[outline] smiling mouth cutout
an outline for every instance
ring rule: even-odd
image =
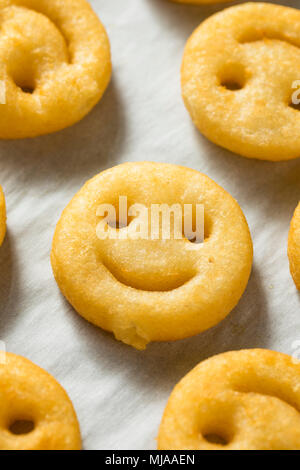
[[[179,273],[160,273],[158,270],[154,273],[148,273],[146,277],[144,272],[143,280],[136,272],[122,271],[118,265],[118,267],[110,262],[103,261],[103,264],[109,272],[119,283],[137,290],[153,292],[166,292],[174,290],[181,287],[188,282],[193,279],[196,274],[196,271],[190,271]]]
[[[129,208],[127,196],[119,196],[117,207],[111,204],[102,204],[97,208],[96,215],[101,218],[96,229],[96,233],[99,240],[117,240],[119,243],[110,251],[108,246],[105,254],[102,259],[103,264],[111,275],[119,282],[129,287],[139,290],[165,292],[179,288],[191,280],[198,272],[190,265],[182,264],[178,265],[178,260],[173,266],[167,265],[162,261],[166,252],[172,249],[172,245],[176,240],[178,246],[174,245],[175,250],[182,250],[177,241],[183,241],[186,249],[197,249],[197,245],[203,244],[205,235],[204,204],[185,204],[175,203],[171,205],[166,204],[152,204],[148,207],[140,203],[134,203]],[[145,265],[144,259],[137,256],[137,248],[144,240],[148,241],[150,250],[155,254],[152,263]],[[126,246],[127,255],[125,259],[119,242],[130,241]]]

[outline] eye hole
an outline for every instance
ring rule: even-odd
[[[35,88],[34,84],[28,82],[28,83],[23,82],[16,80],[15,79],[15,83],[17,87],[21,89],[23,93],[28,94],[33,94],[35,90]]]
[[[289,107],[297,111],[300,111],[300,103],[298,104],[296,104],[292,102],[290,102]]]
[[[130,224],[128,222],[116,220],[108,220],[107,223],[111,228],[117,229],[121,229],[126,227]]]
[[[225,80],[221,82],[221,86],[222,86],[231,91],[235,91],[239,90],[243,88],[243,87],[244,86],[237,82],[239,81],[229,80]]]
[[[9,426],[9,430],[12,434],[17,435],[27,434],[33,431],[34,429],[34,422],[31,420],[16,420]]]
[[[224,88],[230,91],[236,91],[240,90],[245,87],[246,81],[246,73],[245,69],[242,64],[233,63],[229,63],[224,65],[219,74],[219,84]]]
[[[227,438],[219,433],[208,433],[203,436],[206,441],[212,444],[214,444],[224,446],[228,444],[229,442]]]
[[[119,203],[115,204],[109,204],[109,208],[105,208],[105,209],[100,211],[100,214],[97,210],[97,216],[100,217],[100,220],[106,222],[107,226],[113,229],[118,230],[128,227],[131,222],[133,221],[134,217],[128,215],[128,208],[131,205],[127,202],[125,202],[126,206],[120,209]]]
[[[117,218],[106,219],[106,221],[109,227],[110,227],[117,230],[128,227],[134,218],[135,217],[128,216],[124,219],[121,218],[121,220],[117,215]]]
[[[34,88],[23,86],[25,87],[20,87],[23,92],[29,94],[33,94],[34,90]]]
[[[15,61],[8,66],[8,72],[16,86],[25,94],[33,94],[35,90],[37,85],[36,80],[35,68],[30,57],[26,58],[21,58],[20,63]]]
[[[211,235],[212,231],[212,221],[209,215],[204,210],[204,219],[201,223],[205,225],[202,228],[202,238],[204,235],[204,239],[200,240],[197,240],[195,234],[197,225],[196,222],[196,217],[194,211],[193,212],[192,224],[187,224],[186,228],[183,219],[183,228],[182,226],[184,236],[189,242],[197,244],[202,243],[208,240]]]
[[[29,94],[33,94],[35,90],[36,86],[35,80],[33,75],[32,73],[28,71],[23,73],[24,74],[17,73],[20,71],[15,71],[12,75],[12,77],[16,86],[21,89],[23,93]]]

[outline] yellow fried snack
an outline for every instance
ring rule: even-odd
[[[25,358],[7,352],[4,359],[0,363],[0,424],[1,428],[0,437],[0,450],[78,450],[82,447],[79,427],[75,412],[68,396],[64,390],[50,374]]]
[[[288,255],[290,263],[290,270],[295,283],[298,290],[300,290],[300,202],[296,209],[293,217],[291,223],[288,240]]]
[[[62,292],[78,313],[94,324],[114,333],[116,338],[138,349],[144,349],[149,341],[171,341],[191,336],[209,328],[222,320],[237,304],[247,284],[252,264],[252,243],[247,223],[238,204],[227,192],[206,176],[194,170],[171,164],[141,162],[123,164],[102,172],[86,183],[75,196],[63,212],[54,235],[51,258],[54,275]],[[186,237],[164,239],[159,233],[156,240],[152,233],[147,238],[121,237],[128,232],[132,233],[140,218],[139,214],[128,219],[130,225],[117,228],[106,226],[111,236],[106,239],[100,239],[96,232],[98,225],[102,219],[97,215],[99,206],[110,204],[118,211],[119,197],[127,197],[129,209],[139,203],[149,211],[156,205],[166,204],[169,208],[176,204],[181,208],[185,205],[203,204],[205,213],[205,243],[193,243]],[[153,229],[155,223],[150,222],[149,231]]]
[[[110,48],[108,39],[104,28],[86,0],[0,0],[0,81],[1,87],[0,138],[9,139],[32,137],[57,131],[69,126],[82,119],[100,99],[108,84],[111,73]]]
[[[300,364],[295,362],[290,356],[269,350],[254,349],[229,352],[215,356],[199,364],[176,385],[169,399],[161,424],[158,437],[158,449],[163,450],[199,450],[300,450]]]
[[[4,239],[6,231],[6,211],[5,200],[2,188],[0,187],[0,247]]]
[[[184,102],[196,126],[211,141],[230,150],[246,157],[276,161],[292,159],[300,156],[300,113],[293,96],[299,79],[300,41],[300,11],[277,5],[261,3],[247,3],[242,5],[231,7],[210,17],[197,28],[188,41],[185,49],[182,67],[182,90]]]

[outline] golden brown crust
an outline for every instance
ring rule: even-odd
[[[78,313],[91,322],[115,334],[116,338],[143,350],[149,341],[171,341],[197,334],[221,321],[237,304],[247,284],[252,264],[252,243],[246,220],[238,204],[227,192],[206,176],[194,170],[170,164],[141,162],[123,164],[102,172],[84,185],[65,209],[58,223],[53,240],[51,259],[54,275],[62,292]],[[119,195],[128,197],[128,206],[139,202],[149,208],[153,204],[204,204],[206,227],[208,231],[204,244],[195,244],[186,239],[156,240],[99,240],[96,235],[96,227],[101,219],[95,215],[100,204],[112,204],[117,206]]]
[[[300,450],[300,364],[287,355],[272,351],[258,349],[229,352],[215,356],[199,364],[176,385],[169,399],[161,424],[158,437],[158,448],[162,450],[184,450],[188,449],[217,450]]]
[[[288,255],[290,263],[290,271],[295,283],[298,290],[300,290],[300,202],[296,209],[293,217],[291,222],[288,240]]]
[[[182,68],[182,90],[184,102],[195,124],[204,135],[213,142],[245,157],[277,161],[300,157],[300,136],[298,131],[300,124],[300,112],[291,106],[297,86],[296,82],[299,78],[298,67],[300,56],[300,10],[277,5],[262,3],[247,3],[225,9],[210,17],[197,28],[188,41],[184,53]]]
[[[108,38],[103,26],[89,4],[86,0],[0,0],[0,18],[1,22],[0,43],[0,70],[1,100],[5,99],[5,103],[1,104],[0,123],[0,138],[9,139],[32,137],[57,131],[69,126],[82,119],[95,105],[100,99],[106,88],[111,74],[110,48]]]
[[[0,450],[79,450],[81,446],[81,440],[79,426],[73,406],[67,394],[54,378],[44,370],[23,357],[10,353],[6,353],[5,361],[1,360],[0,367],[0,400],[1,404],[0,415]],[[24,420],[34,422],[34,429],[26,434],[15,434],[10,430],[13,423]]]

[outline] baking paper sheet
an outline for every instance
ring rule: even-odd
[[[0,142],[0,180],[6,195],[8,214],[8,234],[0,252],[0,340],[5,342],[7,350],[23,355],[47,370],[65,387],[74,404],[80,422],[84,449],[156,449],[155,437],[167,399],[174,385],[198,362],[214,354],[233,349],[262,347],[300,356],[300,297],[290,276],[286,251],[289,223],[300,196],[300,159],[282,163],[271,163],[246,159],[224,150],[207,141],[194,127],[181,99],[179,72],[184,45],[189,35],[203,19],[227,5],[201,6],[175,5],[164,0],[92,0],[92,5],[107,29],[112,44],[113,79],[101,102],[81,123],[56,134],[30,140]],[[254,265],[248,287],[238,306],[221,324],[199,336],[174,343],[150,344],[145,352],[140,352],[115,340],[113,336],[89,324],[75,313],[60,293],[53,278],[49,258],[53,233],[61,211],[88,178],[101,171],[122,162],[148,160],[185,165],[204,172],[231,193],[239,202],[248,220],[254,243]],[[300,8],[300,1],[282,2],[283,4]]]

